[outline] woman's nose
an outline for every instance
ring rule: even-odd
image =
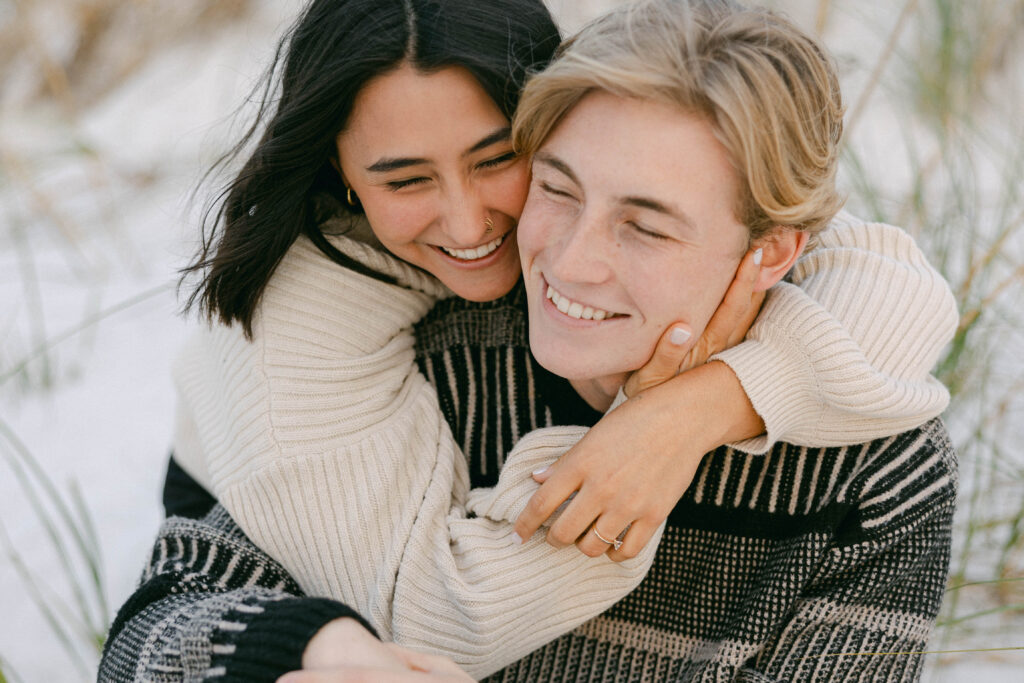
[[[456,244],[452,246],[467,247],[478,246],[484,238],[488,227],[487,223],[488,213],[484,204],[477,192],[470,186],[459,188],[449,195],[444,216],[444,233]]]

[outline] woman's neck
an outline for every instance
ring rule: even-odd
[[[569,380],[571,385],[582,398],[594,409],[603,412],[607,411],[613,402],[619,390],[627,378],[626,373],[582,380]]]

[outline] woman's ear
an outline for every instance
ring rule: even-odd
[[[763,250],[762,254],[761,269],[754,287],[754,291],[765,291],[782,279],[789,271],[802,253],[807,243],[809,237],[807,232],[784,227],[776,227],[770,233],[752,243],[752,248],[759,248]]]
[[[337,156],[333,155],[330,158],[330,162],[332,166],[336,171],[339,175],[342,181],[346,187],[350,187],[345,177],[339,162]]]

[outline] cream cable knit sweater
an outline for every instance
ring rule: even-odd
[[[510,539],[511,524],[534,487],[528,472],[555,458],[581,436],[582,429],[548,428],[525,437],[510,456],[497,488],[469,493],[465,460],[455,447],[432,390],[415,368],[410,327],[446,291],[428,276],[365,245],[333,236],[334,245],[378,270],[396,275],[405,287],[389,286],[339,268],[303,238],[292,248],[269,283],[254,324],[255,342],[247,342],[239,329],[217,325],[199,334],[186,348],[175,366],[180,402],[175,452],[182,465],[222,501],[250,538],[283,564],[309,594],[337,598],[365,615],[383,635],[403,644],[447,653],[476,676],[486,675],[606,609],[643,579],[656,543],[635,560],[619,565],[548,547],[539,534],[520,547]],[[843,218],[822,238],[820,247],[802,260],[794,279],[806,289],[785,286],[773,294],[747,342],[723,356],[736,370],[769,428],[769,439],[797,440],[807,433],[812,443],[857,442],[917,425],[942,411],[948,394],[927,374],[956,322],[949,288],[925,262],[911,240],[896,229]],[[883,324],[897,326],[892,335],[879,340]],[[898,282],[900,298],[886,298]],[[848,392],[870,392],[861,401]]]

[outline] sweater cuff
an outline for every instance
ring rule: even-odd
[[[755,411],[762,419],[766,428],[765,434],[728,445],[743,452],[757,455],[766,453],[776,442],[789,439],[794,433],[811,431],[822,418],[824,402],[814,364],[806,353],[817,344],[823,328],[828,329],[829,325],[822,325],[821,313],[796,297],[780,296],[779,288],[794,286],[782,282],[771,291],[759,317],[748,334],[747,340],[715,355],[710,359],[723,362],[731,368],[739,380]],[[775,320],[785,321],[786,327],[776,326]]]
[[[533,493],[540,486],[532,480],[532,472],[550,466],[583,437],[588,429],[577,426],[557,426],[539,429],[525,435],[515,446],[502,467],[497,484],[492,488],[478,488],[470,490],[466,503],[467,511],[478,517],[485,517],[494,521],[514,523],[522,513]],[[542,524],[546,526],[554,522],[560,509]]]
[[[302,669],[302,655],[310,640],[327,623],[337,618],[350,617],[355,619],[376,637],[377,633],[361,616],[344,604],[330,599],[302,597],[260,603],[258,607],[250,606],[224,615],[244,624],[244,629],[230,633],[223,643],[215,648],[211,663],[213,670],[222,672],[220,680],[232,681],[272,680],[288,672]]]

